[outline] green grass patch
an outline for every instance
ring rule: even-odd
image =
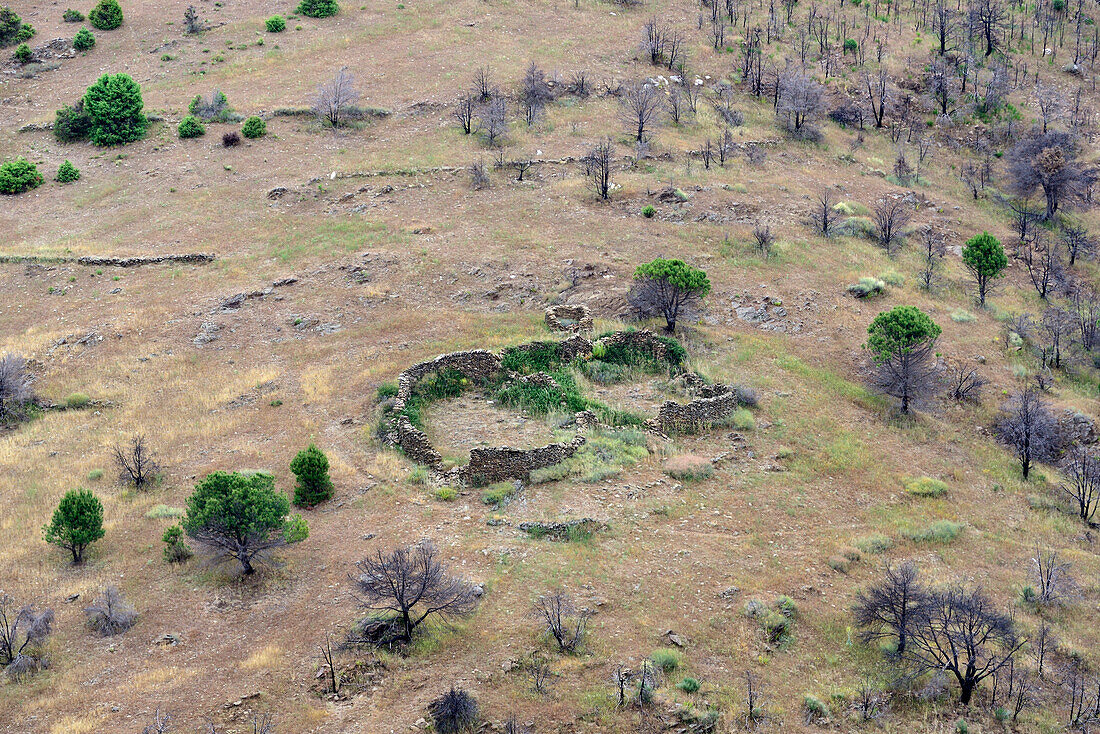
[[[940,520],[926,527],[920,528],[907,528],[902,531],[903,536],[914,543],[925,543],[946,544],[955,540],[961,533],[965,526],[964,524],[946,520]]]
[[[872,554],[879,554],[884,553],[892,548],[894,544],[893,539],[888,536],[881,534],[873,534],[854,540],[853,545],[863,553]]]
[[[945,482],[932,478],[923,476],[908,481],[905,485],[906,492],[911,495],[919,497],[923,497],[936,498],[944,496],[948,491],[949,487]]]
[[[499,482],[488,487],[484,490],[481,496],[481,500],[484,504],[491,505],[498,505],[510,499],[517,491],[516,483],[508,482]]]
[[[555,465],[535,470],[531,475],[531,480],[534,484],[561,480],[572,476],[579,477],[582,482],[592,483],[616,476],[625,468],[633,465],[649,456],[646,434],[641,430],[629,428],[614,431],[597,429],[590,432],[584,445],[571,457]]]
[[[679,652],[670,648],[663,648],[654,651],[650,657],[651,662],[667,675],[677,669],[681,662],[681,656]]]
[[[182,517],[186,511],[182,508],[169,506],[162,504],[157,504],[145,513],[145,517],[151,519],[169,519]]]

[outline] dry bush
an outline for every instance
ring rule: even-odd
[[[106,637],[120,634],[130,629],[138,618],[138,613],[125,599],[117,587],[111,585],[106,587],[93,604],[85,608],[88,626],[96,633]]]
[[[120,481],[129,484],[138,489],[142,489],[152,482],[159,468],[151,451],[148,446],[144,435],[137,435],[132,438],[129,445],[124,448],[120,445],[116,444],[113,449],[115,461],[120,470]]]
[[[26,360],[20,356],[12,354],[6,354],[0,360],[0,423],[23,420],[26,416],[28,409],[34,398],[30,383],[30,377],[26,368]]]
[[[682,481],[696,481],[711,477],[715,471],[712,462],[704,457],[691,454],[683,454],[669,458],[664,463],[663,468],[664,472],[673,478]]]
[[[554,638],[562,652],[574,652],[577,648],[585,635],[587,622],[590,616],[589,610],[578,611],[572,600],[561,590],[541,595],[536,601],[530,614],[543,625],[545,632]]]

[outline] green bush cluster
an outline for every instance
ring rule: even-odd
[[[948,492],[948,485],[943,481],[928,477],[923,476],[911,480],[906,483],[905,488],[908,494],[920,497],[940,497],[944,495]]]
[[[73,182],[79,179],[81,175],[79,170],[69,161],[65,160],[59,167],[55,180],[60,183],[64,184]]]
[[[681,656],[679,652],[670,648],[662,648],[653,652],[650,657],[651,662],[666,675],[674,671],[679,667],[681,660]]]
[[[253,139],[265,136],[267,131],[265,121],[257,116],[251,116],[244,121],[241,131],[245,138]]]
[[[275,15],[266,19],[265,24],[266,31],[270,33],[279,33],[284,31],[286,27],[286,20],[280,15]]]
[[[85,51],[89,50],[95,46],[96,42],[94,34],[87,27],[82,27],[76,34],[73,41],[73,47],[78,51]]]
[[[124,17],[122,9],[117,0],[99,0],[95,7],[88,13],[88,21],[95,28],[101,30],[108,31],[116,29],[123,23]]]
[[[339,7],[337,0],[301,0],[295,12],[301,15],[314,18],[321,18],[330,17],[338,13]]]
[[[102,502],[90,491],[82,488],[68,491],[61,500],[53,515],[50,523],[43,527],[43,537],[46,542],[69,551],[75,564],[83,563],[85,550],[90,544],[104,536]]]
[[[14,56],[16,61],[22,64],[28,64],[33,60],[34,56],[32,51],[28,44],[22,42],[16,49]]]
[[[89,138],[95,145],[108,146],[121,145],[142,139],[146,133],[148,122],[143,112],[143,101],[140,87],[129,75],[120,73],[115,75],[105,74],[86,90],[83,100],[83,107],[89,118]]]
[[[20,157],[13,160],[0,164],[0,194],[11,195],[19,194],[37,187],[42,184],[44,180],[35,165],[24,158]]]
[[[83,22],[85,18],[84,14],[77,10],[71,8],[64,10],[63,17],[63,21],[68,22]]]
[[[31,25],[24,23],[18,14],[9,7],[3,5],[0,9],[0,47],[26,42],[35,35],[36,31]]]
[[[589,432],[585,443],[571,457],[560,463],[531,472],[531,483],[536,484],[560,480],[575,475],[583,482],[588,483],[599,482],[617,475],[626,467],[633,465],[649,456],[647,436],[643,430],[630,428],[612,431],[597,429]]]
[[[82,100],[75,106],[66,106],[56,111],[56,115],[53,130],[54,135],[60,142],[67,143],[80,141],[88,138],[91,128],[91,118],[84,109]]]
[[[187,139],[200,137],[204,135],[206,131],[204,126],[199,118],[193,115],[187,115],[180,123],[178,127],[178,134],[181,139]]]
[[[163,555],[166,562],[170,564],[183,562],[190,558],[193,554],[192,550],[184,539],[184,533],[183,528],[177,524],[167,528],[162,536],[162,540],[166,545],[163,551]]]

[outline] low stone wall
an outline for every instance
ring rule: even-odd
[[[609,348],[627,345],[650,354],[659,362],[667,362],[669,358],[669,350],[667,345],[658,339],[657,335],[647,329],[634,331],[621,331],[606,337],[596,340],[595,344]]]
[[[438,451],[434,448],[426,434],[415,427],[406,415],[399,415],[395,422],[396,439],[406,456],[417,463],[425,465],[437,471],[441,469],[443,461]]]
[[[710,397],[702,397],[685,404],[669,401],[665,402],[659,410],[656,423],[663,432],[695,430],[710,425],[727,417],[738,407],[738,400],[735,392],[728,390],[726,392]]]
[[[470,460],[467,465],[453,469],[448,475],[467,484],[487,484],[508,479],[518,479],[527,480],[532,471],[557,464],[571,457],[585,442],[585,437],[577,434],[570,443],[555,444],[529,449],[518,449],[507,447],[475,448],[471,451]]]
[[[417,383],[428,374],[449,368],[460,372],[472,381],[483,381],[491,378],[501,370],[501,360],[497,355],[485,350],[471,350],[441,355],[432,360],[417,364],[403,371],[398,379],[398,391],[395,398],[394,409],[399,412],[403,409]]]
[[[576,305],[563,304],[550,307],[545,310],[544,318],[547,325],[552,331],[557,331],[577,333],[582,332],[591,332],[594,327],[594,322],[588,307],[580,304]]]

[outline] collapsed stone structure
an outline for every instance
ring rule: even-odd
[[[584,431],[600,424],[596,414],[586,410],[576,414],[572,422],[576,434],[571,441],[527,449],[504,446],[472,449],[467,465],[445,470],[442,456],[425,433],[417,428],[403,412],[418,383],[428,375],[450,369],[459,372],[472,383],[483,384],[499,378],[545,387],[557,387],[556,379],[545,372],[523,375],[504,369],[505,360],[517,354],[552,354],[564,364],[579,358],[590,358],[596,345],[608,350],[626,346],[649,354],[656,362],[671,363],[670,346],[648,330],[618,331],[593,342],[578,333],[560,342],[538,341],[505,349],[502,357],[485,350],[471,350],[444,354],[406,369],[399,377],[392,408],[395,416],[386,439],[399,447],[410,459],[431,469],[441,480],[472,484],[486,484],[509,479],[527,480],[533,471],[560,463],[573,456],[585,443]],[[697,431],[724,419],[737,409],[739,402],[737,391],[728,385],[708,383],[696,374],[684,373],[684,383],[695,398],[686,403],[668,401],[662,405],[656,417],[646,422],[646,427],[661,435],[677,431]]]
[[[594,328],[594,322],[590,311],[587,306],[579,304],[574,305],[563,304],[549,307],[545,311],[544,318],[547,325],[552,331],[570,332],[574,333],[591,332]]]

